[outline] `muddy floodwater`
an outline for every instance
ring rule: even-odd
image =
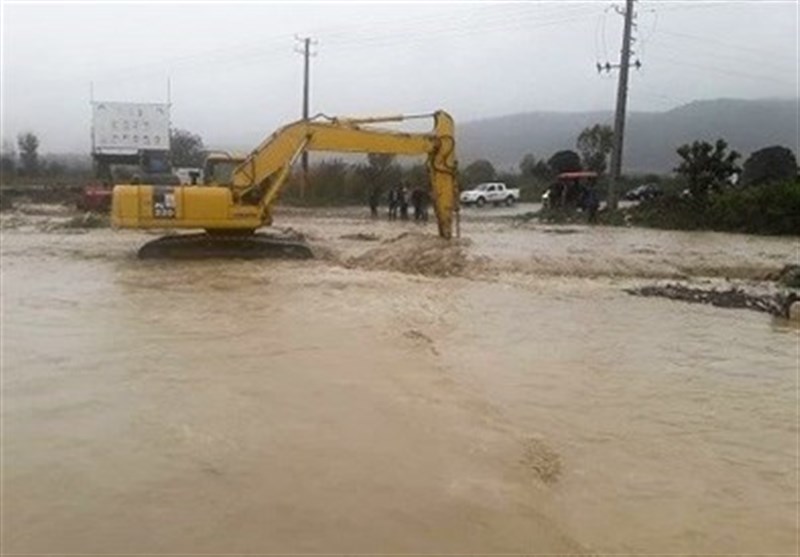
[[[627,295],[623,288],[665,279],[705,283],[729,279],[757,289],[766,274],[800,259],[800,242],[790,238],[529,224],[465,213],[462,242],[446,246],[433,237],[435,227],[364,220],[358,210],[282,212],[275,223],[305,233],[320,255],[315,261],[139,261],[134,251],[154,235],[98,229],[85,231],[42,226],[52,216],[5,215],[2,236],[2,544],[3,553],[671,553],[795,553],[798,547],[798,367],[800,328],[767,314]]]

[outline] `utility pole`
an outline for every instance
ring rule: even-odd
[[[315,55],[311,50],[311,45],[317,43],[309,37],[302,37],[296,36],[295,39],[303,45],[301,49],[295,48],[295,52],[303,55],[304,61],[303,97],[302,106],[302,120],[309,120],[309,86],[310,64],[310,57]],[[303,175],[301,187],[301,198],[305,199],[305,193],[308,183],[308,154],[304,149],[301,161],[303,171]]]
[[[614,144],[611,154],[610,172],[607,205],[612,210],[616,210],[618,206],[617,186],[620,178],[622,164],[623,144],[628,86],[628,80],[630,64],[633,20],[635,16],[634,9],[634,0],[626,0],[626,6],[624,12],[618,12],[624,14],[623,38],[619,65],[613,65],[607,62],[605,65],[597,64],[598,72],[609,71],[613,68],[619,68],[619,73],[613,138]],[[638,59],[634,64],[637,69],[642,66]]]

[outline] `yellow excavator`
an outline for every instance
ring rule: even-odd
[[[112,225],[118,228],[149,229],[202,229],[200,234],[172,234],[147,243],[139,251],[139,257],[172,257],[182,258],[228,256],[250,258],[279,256],[304,258],[313,256],[310,248],[302,242],[255,232],[260,228],[272,224],[272,210],[297,158],[305,151],[319,151],[353,153],[376,153],[426,156],[432,197],[440,237],[452,238],[454,214],[457,209],[456,161],[453,118],[443,110],[428,114],[366,118],[333,118],[322,115],[292,123],[277,130],[246,157],[236,157],[218,153],[207,157],[203,185],[166,186],[127,184],[114,186],[112,200]],[[375,127],[374,124],[405,121],[420,118],[433,118],[433,130],[425,133],[413,133]]]

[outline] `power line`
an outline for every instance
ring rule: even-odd
[[[401,39],[421,37],[429,37],[434,38],[446,32],[450,37],[460,31],[488,31],[506,28],[510,25],[517,26],[522,23],[530,22],[531,27],[537,27],[537,22],[541,24],[550,24],[557,23],[565,19],[565,17],[587,12],[573,7],[569,9],[563,9],[543,19],[539,13],[527,11],[511,17],[504,13],[500,13],[474,20],[470,17],[459,20],[449,20],[444,23],[434,20],[427,20],[428,26],[418,25],[410,31],[403,29],[392,29],[382,28],[380,32],[365,36],[351,36],[341,39],[326,40],[326,44],[345,44],[356,43],[360,45],[389,38],[394,39]]]
[[[637,97],[641,91],[644,96],[652,98],[657,98],[662,100],[662,102],[668,102],[673,103],[676,105],[685,104],[691,101],[688,99],[675,97],[671,95],[665,94],[661,91],[640,83],[641,84],[637,84]]]
[[[640,58],[645,58],[645,52],[657,30],[659,21],[659,12],[655,9],[650,9],[645,12],[653,14],[653,23],[646,35],[642,34],[639,38],[639,50]]]
[[[338,28],[332,33],[325,28],[314,29],[314,35],[322,38],[327,42],[346,42],[350,39],[361,40],[359,39],[382,37],[395,34],[406,33],[406,28],[411,25],[417,33],[421,30],[425,33],[439,33],[444,29],[452,28],[461,29],[467,23],[473,23],[478,26],[483,26],[499,19],[516,21],[520,16],[530,16],[547,18],[581,11],[583,7],[569,6],[565,8],[561,6],[542,12],[538,4],[535,11],[530,9],[531,3],[523,3],[524,8],[511,10],[506,9],[499,11],[496,4],[489,8],[483,7],[478,10],[461,14],[457,16],[450,16],[445,20],[428,16],[409,18],[399,20],[395,18],[383,22],[374,21],[367,25]],[[373,34],[366,37],[358,37],[354,31],[367,29]],[[424,29],[424,24],[429,24],[429,29]],[[490,9],[489,13],[482,13]],[[381,31],[375,33],[376,28]],[[336,39],[343,36],[345,39]]]
[[[442,21],[429,16],[399,19],[394,18],[383,21],[372,21],[368,24],[342,27],[337,28],[331,32],[329,28],[318,28],[312,31],[314,35],[325,39],[326,43],[331,40],[338,41],[337,37],[351,38],[361,30],[367,30],[374,33],[376,29],[382,30],[377,36],[383,36],[391,26],[403,28],[410,26],[417,28],[426,23],[432,24],[436,30],[441,29]],[[520,10],[508,10],[498,11],[494,6],[488,14],[482,13],[486,8],[454,16],[447,17],[447,23],[451,25],[455,23],[459,25],[480,16],[480,23],[499,17],[512,17],[531,12],[527,8]]]
[[[394,33],[385,31],[378,35],[359,36],[350,32],[361,27],[355,26],[339,28],[328,43],[336,45],[337,51],[366,46],[374,48],[416,43],[446,35],[451,38],[492,31],[524,27],[531,29],[574,21],[585,17],[563,17],[579,12],[572,6],[570,11],[562,9],[544,15],[550,15],[550,19],[540,17],[541,13],[531,12],[513,12],[511,16],[519,13],[520,17],[508,17],[507,12],[500,13],[488,19],[477,20],[474,26],[466,26],[450,20],[450,27],[441,27],[435,20],[428,18],[421,18],[415,21],[425,21],[438,26],[430,31],[423,29],[408,34],[401,31]],[[206,69],[212,65],[224,64],[233,67],[256,61],[286,52],[278,48],[290,35],[277,37],[272,40],[246,43],[209,50],[168,60],[159,68],[154,68],[152,64],[132,66],[116,69],[100,77],[94,77],[94,82],[123,81],[146,76],[169,74],[173,75],[185,68],[198,65]],[[476,12],[464,17],[475,18]],[[271,52],[264,49],[277,47]],[[340,39],[332,38],[338,35],[344,37]]]
[[[753,3],[753,0],[743,0],[739,1],[733,0],[705,0],[684,0],[686,1],[664,2],[659,2],[659,4],[673,4],[673,6],[663,7],[658,8],[662,13],[675,12],[681,12],[715,8],[724,7],[728,7],[733,4],[737,4],[744,5]]]
[[[433,33],[419,33],[393,36],[391,35],[351,41],[346,44],[342,44],[335,49],[338,51],[366,47],[375,48],[391,46],[419,44],[445,37],[450,39],[478,34],[484,34],[488,31],[496,31],[518,29],[530,30],[553,25],[559,25],[594,18],[592,14],[548,21],[537,24],[529,24],[527,20],[510,21],[501,25],[489,26],[484,25],[473,28],[458,28],[437,30]]]
[[[153,75],[166,72],[173,73],[183,66],[191,66],[200,64],[206,67],[215,63],[232,63],[236,65],[243,59],[257,60],[270,53],[264,52],[265,47],[277,47],[293,36],[289,34],[274,37],[267,41],[249,41],[172,58],[162,61],[160,69],[154,69],[152,64],[140,64],[116,69],[107,73],[102,77],[94,77],[94,81],[98,82],[116,80],[118,75],[123,75],[122,80],[128,79],[133,74],[138,75]],[[353,36],[353,32],[363,28],[373,30],[376,26],[355,25],[355,26],[319,28],[321,32],[325,33],[327,29],[335,29],[333,36],[340,35],[346,35]],[[410,22],[419,21],[434,21],[429,18],[418,18],[406,20]],[[276,48],[275,54],[282,52]]]
[[[595,46],[596,59],[608,59],[608,51],[606,37],[606,33],[608,12],[612,7],[612,5],[608,5],[598,17],[596,29]],[[598,33],[600,38],[602,46],[602,55],[600,55],[598,45]]]
[[[243,56],[247,56],[249,51],[259,51],[253,54],[263,54],[264,46],[276,46],[280,44],[284,44],[286,39],[291,38],[290,33],[276,37],[268,41],[251,41],[195,53],[165,60],[163,65],[171,71],[176,67],[187,63],[192,64],[197,63],[207,64],[214,58],[220,58],[227,63],[233,57],[239,59]],[[352,35],[353,30],[366,29],[374,29],[376,25],[362,26],[353,26],[330,28],[322,27],[316,32],[317,36],[327,33],[326,29],[336,29],[332,36],[341,35]],[[152,64],[142,64],[114,70],[114,73],[136,73],[141,69],[153,74]],[[406,20],[410,22],[420,21],[420,18]],[[424,18],[423,21],[431,21],[431,18]]]
[[[767,75],[726,69],[713,66],[695,63],[664,56],[660,54],[654,55],[656,60],[660,60],[677,65],[708,71],[760,81],[766,80],[786,85],[795,85],[795,83],[773,77]]]
[[[795,62],[797,57],[783,56],[776,52],[764,49],[742,45],[720,40],[712,37],[708,37],[698,36],[682,32],[677,32],[668,30],[662,28],[659,33],[682,38],[684,38],[695,41],[719,45],[729,49],[733,49],[758,55],[762,57],[777,58],[782,58],[788,61]]]
[[[135,76],[146,75],[152,75],[159,73],[180,71],[180,67],[190,67],[198,64],[207,67],[216,63],[236,63],[240,60],[263,55],[265,47],[278,46],[285,43],[286,39],[291,38],[291,34],[274,38],[268,41],[241,43],[172,58],[164,60],[159,69],[154,69],[152,63],[134,65],[115,69],[105,73],[104,77],[96,78],[95,81],[109,81],[116,78],[115,76],[124,74],[123,79]]]
[[[686,45],[665,43],[660,40],[657,44],[659,45],[658,51],[664,51],[678,55],[685,59],[702,63],[706,61],[714,63],[726,62],[732,65],[736,69],[755,65],[762,70],[786,73],[793,73],[793,69],[787,63],[762,59],[754,60],[747,59],[745,54],[711,52],[707,50],[698,50]],[[687,47],[692,49],[687,51]]]
[[[117,84],[154,77],[175,76],[200,69],[207,72],[212,67],[223,66],[222,72],[261,62],[266,59],[287,55],[289,51],[281,46],[289,36],[281,36],[268,41],[246,43],[207,50],[193,54],[174,58],[157,67],[152,64],[131,66],[113,69],[100,76],[90,75],[80,78],[100,84],[113,82]],[[494,31],[510,30],[519,28],[532,29],[553,25],[566,24],[584,19],[593,15],[544,20],[534,13],[535,23],[528,23],[530,19],[517,17],[504,21],[496,21],[494,26],[478,24],[473,27],[463,26],[441,29],[431,32],[385,34],[379,37],[370,36],[365,39],[354,36],[340,43],[334,51],[343,51],[362,47],[379,48],[420,44],[443,37],[454,38]],[[41,82],[53,84],[74,80],[74,78],[49,78]],[[575,12],[565,12],[561,10],[561,15]]]

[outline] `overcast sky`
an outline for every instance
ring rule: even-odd
[[[18,132],[31,130],[40,137],[42,152],[88,151],[90,144],[90,82],[97,100],[158,102],[166,100],[168,75],[171,82],[172,125],[199,133],[212,147],[251,148],[278,126],[301,116],[302,58],[294,52],[296,35],[311,35],[318,41],[312,61],[311,113],[370,115],[447,109],[459,122],[524,111],[612,109],[615,100],[616,73],[597,75],[595,62],[618,61],[622,21],[612,2],[418,3],[141,3],[15,3],[2,1],[2,139],[13,144]],[[662,111],[695,99],[789,97],[798,96],[798,1],[719,2],[638,0],[635,52],[643,67],[631,75],[629,109]]]

